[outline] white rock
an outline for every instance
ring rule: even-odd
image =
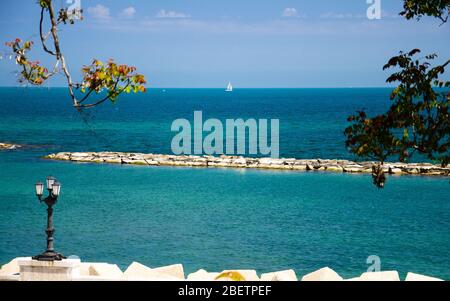
[[[292,270],[287,270],[261,274],[261,281],[298,281],[298,279],[296,275],[294,270],[290,269]]]
[[[89,269],[89,275],[94,276],[100,276],[105,278],[118,279],[122,277],[123,273],[120,269],[116,264],[100,263],[91,263]]]
[[[92,263],[88,262],[81,262],[79,268],[79,272],[80,276],[91,276],[90,273],[90,267]]]
[[[360,277],[360,281],[400,281],[399,275],[397,271],[382,271],[378,272],[367,272],[363,273]]]
[[[184,274],[183,265],[181,264],[176,264],[172,265],[155,268],[152,270],[164,275],[173,277],[178,278],[184,280],[185,278]]]
[[[247,162],[246,159],[242,158],[240,158],[233,160],[233,162],[231,163],[238,165],[246,165]]]
[[[140,165],[148,165],[146,161],[147,160],[139,160],[135,159],[137,160],[133,160],[132,159],[131,164]]]
[[[198,167],[201,166],[207,166],[207,162],[188,162],[187,164],[190,166]]]
[[[0,149],[6,149],[11,150],[16,149],[22,147],[19,145],[12,144],[6,143],[0,143]]]
[[[70,159],[72,160],[70,161],[79,162],[92,162],[93,158],[94,157],[74,157]]]
[[[124,280],[150,281],[177,281],[184,280],[184,273],[182,265],[175,265],[153,269],[137,262],[133,262],[126,270],[123,275]]]
[[[340,276],[333,270],[328,267],[324,267],[326,268],[323,268],[308,274],[302,277],[302,281],[340,281],[344,279]]]
[[[159,164],[158,161],[147,159],[145,159],[145,162],[149,165],[158,165]]]
[[[403,173],[402,169],[398,168],[389,168],[389,173],[394,174],[399,174]]]
[[[280,159],[268,158],[260,158],[259,161],[260,164],[265,165],[282,165],[284,161],[285,160]]]
[[[346,172],[353,173],[362,172],[363,168],[364,170],[363,166],[357,165],[345,165],[347,166],[343,166],[343,171]]]
[[[410,272],[409,271],[406,277],[405,281],[444,281],[444,280],[437,278],[424,275],[417,274]]]
[[[341,166],[335,165],[329,165],[331,166],[327,166],[326,170],[328,171],[339,172],[343,172],[343,168]]]
[[[288,165],[276,164],[271,164],[270,167],[272,169],[280,169],[284,170],[289,169],[287,170],[292,169],[292,165]]]
[[[306,170],[307,166],[306,168],[306,165],[300,165],[296,164],[292,166],[292,169],[295,170],[303,171]]]
[[[70,156],[73,157],[87,157],[92,156],[92,153],[78,152],[73,152],[75,153],[71,153]]]
[[[119,158],[106,158],[108,157],[104,158],[104,162],[107,163],[122,163],[122,160]]]
[[[155,279],[159,277],[159,273],[148,267],[137,262],[133,262],[125,271],[123,275],[124,277],[125,278],[130,280],[137,279]]]
[[[94,158],[89,162],[96,163],[102,163],[105,161],[101,158]]]
[[[189,274],[187,278],[188,281],[214,281],[215,279],[219,274],[220,273],[214,272],[207,272],[206,270],[202,269],[201,269],[196,272]]]
[[[0,272],[0,281],[20,281],[20,275],[10,274],[1,274]]]
[[[18,264],[18,260],[26,259],[28,257],[18,257],[16,258],[15,258],[8,263],[2,266],[0,270],[0,274],[3,275],[11,275],[16,274],[20,272],[20,268]]]

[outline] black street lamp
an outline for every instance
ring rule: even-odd
[[[47,237],[47,248],[45,252],[39,255],[32,257],[32,259],[42,261],[48,261],[61,260],[67,258],[62,255],[54,251],[53,235],[55,231],[53,227],[53,205],[55,205],[59,196],[61,187],[60,183],[53,177],[49,176],[46,180],[47,188],[49,195],[44,199],[42,199],[43,194],[44,184],[40,182],[35,184],[36,194],[40,202],[44,202],[48,206],[47,211],[47,227],[46,231]]]

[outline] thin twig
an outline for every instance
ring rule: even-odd
[[[45,8],[43,7],[42,7],[40,15],[40,26],[39,24],[40,32],[40,37],[41,41],[44,51],[45,51],[50,54],[54,56],[56,56],[56,53],[48,49],[45,43],[45,41],[48,37],[48,33],[46,36],[44,36],[43,31],[43,20]]]

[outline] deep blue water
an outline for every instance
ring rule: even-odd
[[[203,119],[216,118],[223,121],[228,118],[280,119],[280,155],[284,157],[311,158],[353,158],[345,151],[343,131],[347,124],[347,116],[359,109],[363,108],[370,112],[380,112],[385,110],[389,104],[390,89],[248,89],[236,90],[232,93],[226,93],[221,89],[167,89],[165,93],[160,89],[149,89],[148,93],[136,95],[124,95],[116,105],[107,104],[80,116],[71,106],[65,89],[30,89],[0,88],[1,104],[0,137],[4,140],[39,146],[45,145],[47,150],[82,150],[115,150],[166,153],[171,153],[171,141],[175,133],[171,131],[172,121],[179,118],[193,119],[193,111],[198,110],[203,111]]]
[[[170,143],[174,134],[170,130],[172,120],[179,118],[193,119],[193,110],[202,110],[205,118],[280,118],[280,152],[282,157],[313,158],[354,158],[345,151],[343,133],[347,116],[358,109],[364,108],[372,113],[383,111],[389,104],[389,89],[242,89],[228,94],[219,89],[154,89],[143,95],[125,96],[115,105],[106,104],[82,116],[71,107],[65,90],[0,88],[0,140],[26,144],[25,149],[0,152],[0,264],[15,257],[34,255],[44,249],[45,208],[34,196],[34,183],[49,174],[55,175],[63,183],[62,196],[55,209],[56,248],[67,255],[75,254],[88,261],[105,261],[119,264],[123,269],[134,260],[152,267],[183,262],[187,273],[202,268],[213,271],[231,268],[251,268],[263,272],[293,267],[300,275],[328,265],[346,278],[356,276],[367,270],[366,258],[370,255],[379,255],[383,270],[396,269],[404,276],[409,271],[450,279],[450,187],[448,178],[390,177],[384,191],[374,188],[368,175],[362,175],[223,169],[200,169],[82,164],[41,160],[42,155],[58,151],[91,151],[110,150],[170,153]]]

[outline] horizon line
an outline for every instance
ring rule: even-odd
[[[233,87],[234,90],[245,89],[353,89],[376,88],[394,88],[397,86],[326,86],[322,87]],[[157,87],[147,87],[146,86],[147,90],[158,89],[226,89],[223,87],[165,87]],[[69,87],[63,86],[39,86],[41,87],[33,86],[4,86],[0,85],[0,88],[21,88],[42,89],[51,88],[66,89]]]

